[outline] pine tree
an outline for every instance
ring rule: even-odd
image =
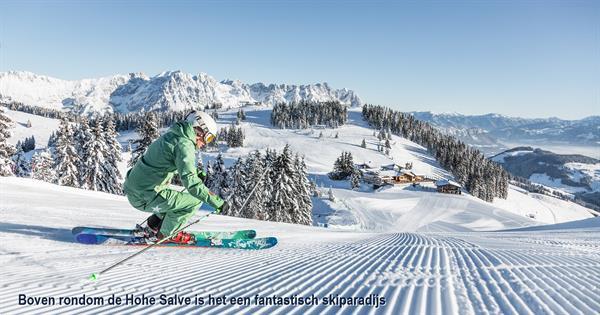
[[[242,121],[246,120],[246,115],[243,109],[239,109],[237,113],[237,119]]]
[[[144,117],[143,121],[136,131],[140,137],[133,142],[136,146],[132,153],[132,156],[128,164],[131,168],[136,163],[138,159],[142,157],[149,145],[156,139],[160,136],[158,128],[158,124],[156,115],[152,112],[148,112]]]
[[[366,142],[364,138],[363,139],[361,143],[361,147],[363,148],[366,148]]]
[[[278,156],[273,165],[272,181],[273,187],[270,203],[270,217],[274,219],[272,221],[293,223],[294,214],[297,212],[299,207],[298,202],[294,195],[294,174],[291,153],[288,145],[287,144],[282,153]]]
[[[35,140],[34,136],[30,136],[32,137],[28,137],[22,142],[19,141],[17,145],[20,145],[25,153],[31,151],[35,149]]]
[[[353,170],[350,181],[351,189],[359,188],[360,186],[361,177],[360,172],[356,169]]]
[[[312,225],[312,209],[311,188],[311,183],[308,178],[307,168],[303,158],[296,155],[294,162],[295,178],[295,189],[298,200],[298,210],[292,215],[293,222],[297,224]]]
[[[333,171],[329,173],[329,178],[336,180],[341,180],[345,179],[351,175],[354,169],[354,164],[352,156],[350,152],[342,152],[341,156],[337,158],[335,162]]]
[[[266,200],[263,207],[264,207],[263,215],[266,219],[264,220],[276,221],[276,219],[273,215],[275,211],[273,208],[273,203],[269,201],[271,201],[274,193],[274,189],[275,185],[274,180],[276,177],[274,171],[275,171],[274,166],[277,159],[277,155],[275,151],[268,148],[265,150],[264,165],[266,173],[264,176],[263,182],[266,196]]]
[[[77,165],[79,177],[79,186],[82,187],[84,186],[84,180],[82,176],[86,171],[86,166],[84,161],[86,158],[87,153],[85,149],[86,146],[89,142],[92,136],[92,131],[89,124],[89,120],[85,117],[83,117],[80,122],[77,129],[76,129],[74,137],[76,145],[77,152],[79,157],[78,165]]]
[[[270,220],[267,210],[266,205],[270,195],[269,186],[266,184],[268,176],[266,173],[267,169],[265,166],[265,158],[261,155],[259,151],[254,151],[246,161],[248,175],[248,179],[251,184],[249,189],[254,189],[254,192],[242,212],[242,217],[252,218],[262,220]]]
[[[231,176],[229,177],[230,181],[229,180],[228,186],[230,187],[231,195],[229,212],[224,212],[223,215],[237,216],[241,216],[240,210],[245,210],[241,208],[245,200],[249,194],[249,185],[247,173],[246,166],[243,160],[240,157],[233,166],[230,172]]]
[[[79,187],[79,173],[78,166],[80,162],[79,156],[75,146],[74,133],[72,126],[66,118],[61,120],[57,136],[55,152],[55,165],[54,167],[58,176],[57,180],[59,185],[75,187]]]
[[[89,137],[89,141],[83,147],[84,155],[82,158],[82,163],[84,166],[83,172],[81,173],[82,183],[82,187],[86,189],[98,191],[110,192],[108,185],[110,181],[107,177],[111,175],[107,173],[105,165],[109,156],[107,145],[103,136],[103,128],[99,119],[92,120],[91,128],[91,132]]]
[[[118,136],[112,115],[108,114],[102,119],[103,127],[103,140],[106,146],[106,159],[103,165],[104,171],[106,175],[105,180],[105,191],[114,194],[122,194],[122,190],[120,181],[122,177],[118,167],[118,162],[122,161],[122,148],[117,138]]]
[[[209,188],[209,190],[213,191],[214,192],[212,189],[213,188],[214,174],[214,169],[212,164],[209,160],[206,164],[205,170],[206,174],[206,177],[204,181],[204,185]]]
[[[7,140],[10,136],[9,128],[13,125],[12,121],[9,117],[5,115],[3,108],[0,108],[0,176],[10,176],[14,175],[14,165],[11,156],[16,153],[15,147],[8,143]]]
[[[30,163],[26,158],[23,151],[22,146],[17,146],[17,152],[13,155],[12,159],[14,163],[14,174],[18,177],[30,177],[31,173],[31,167]]]
[[[53,131],[49,138],[47,143],[47,147],[51,147],[55,146],[57,139],[57,135],[56,131]]]
[[[47,148],[46,150],[35,153],[32,158],[31,165],[31,176],[32,178],[44,181],[51,183],[54,183],[56,179],[56,174],[53,167],[54,161],[50,152]]]
[[[219,154],[216,159],[215,163],[213,165],[212,170],[211,185],[209,188],[212,192],[224,198],[225,198],[229,195],[230,191],[229,192],[228,172],[221,154]]]

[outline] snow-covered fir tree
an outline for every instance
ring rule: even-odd
[[[351,175],[354,170],[355,166],[354,165],[353,158],[350,152],[342,152],[341,156],[337,158],[335,162],[333,171],[329,173],[329,178],[336,180],[342,180],[347,178]]]
[[[352,173],[351,175],[350,182],[350,186],[353,190],[360,187],[361,175],[359,171],[355,168]]]
[[[212,189],[214,188],[212,182],[213,184],[214,177],[213,170],[213,166],[211,161],[208,161],[203,169],[206,174],[206,176],[204,180],[204,185],[212,191],[214,191]]]
[[[267,173],[269,168],[266,165],[266,159],[261,155],[259,151],[250,154],[246,160],[246,166],[248,179],[251,184],[250,191],[254,188],[254,192],[248,201],[248,203],[241,213],[241,216],[247,218],[252,218],[262,220],[270,220],[269,214],[267,211],[266,206],[270,193],[269,186],[267,186],[268,177]]]
[[[347,122],[347,106],[336,101],[326,102],[320,102],[300,101],[302,102],[289,104],[283,103],[274,105],[271,114],[271,121],[272,125],[281,128],[305,129],[315,125],[325,125],[332,128],[336,128]]]
[[[63,118],[60,123],[55,144],[55,163],[54,167],[57,175],[57,183],[60,185],[75,187],[79,187],[79,172],[78,165],[80,165],[80,160],[76,146],[74,136],[74,132],[72,124],[65,118]]]
[[[210,178],[210,182],[208,184],[209,189],[214,193],[226,199],[230,192],[228,172],[221,154],[219,154],[216,159],[212,166]]]
[[[85,148],[86,144],[88,143],[92,136],[92,131],[89,124],[89,120],[85,117],[81,118],[74,135],[74,140],[76,145],[77,153],[79,157],[78,165],[77,165],[79,177],[79,187],[82,187],[84,185],[84,181],[81,176],[84,174],[86,166],[84,160],[86,155]]]
[[[142,157],[149,145],[156,139],[160,136],[158,122],[155,113],[149,111],[144,117],[143,121],[136,130],[139,136],[140,137],[133,142],[135,148],[132,153],[128,166],[132,167],[136,163],[138,159]]]
[[[32,137],[26,137],[24,141],[18,141],[17,146],[20,146],[25,153],[34,150],[36,145],[34,136],[30,136]]]
[[[231,127],[221,128],[218,133],[217,138],[217,141],[212,143],[216,143],[218,141],[222,141],[226,142],[229,147],[243,147],[243,144],[245,137],[242,127],[237,127],[234,125],[229,126]]]
[[[98,118],[90,122],[91,131],[88,142],[84,146],[82,159],[83,171],[80,173],[82,181],[82,188],[90,190],[110,192],[109,184],[112,180],[108,178],[111,174],[107,173],[105,164],[107,163],[108,155],[108,149],[103,134],[103,127],[101,122]]]
[[[310,196],[312,195],[311,188],[311,183],[308,179],[307,167],[303,159],[296,154],[294,161],[295,179],[295,186],[294,186],[298,200],[298,209],[293,213],[292,220],[293,223],[308,225],[312,225],[312,200]]]
[[[122,161],[122,148],[118,140],[118,133],[116,132],[114,120],[112,114],[107,114],[102,118],[103,136],[103,140],[106,145],[106,159],[103,167],[107,175],[106,182],[105,191],[114,194],[122,194],[122,189],[120,181],[122,177],[118,168],[118,162]]]
[[[246,115],[243,109],[239,109],[237,113],[237,119],[241,121],[247,120],[246,119]]]
[[[366,148],[366,142],[364,138],[363,138],[361,143],[361,147],[364,148]]]
[[[51,135],[50,135],[47,143],[47,147],[54,147],[56,144],[57,139],[57,135],[56,131],[53,131]]]
[[[17,152],[13,155],[12,159],[14,163],[14,175],[18,177],[30,177],[31,175],[31,166],[23,151],[21,146],[16,146]]]
[[[273,165],[272,179],[271,181],[274,186],[272,192],[269,202],[270,217],[275,221],[280,222],[293,222],[294,213],[298,211],[299,207],[297,198],[295,197],[294,184],[294,177],[293,162],[289,146],[286,145],[282,153],[278,155]]]
[[[332,202],[335,202],[336,199],[333,192],[332,188],[330,187],[328,191],[328,200]]]
[[[7,141],[10,136],[9,128],[12,127],[13,123],[11,119],[6,115],[3,108],[0,108],[0,176],[10,176],[14,175],[14,164],[12,159],[12,155],[16,153],[15,147],[7,142]]]
[[[232,167],[229,172],[228,181],[229,179],[228,185],[230,189],[231,193],[230,203],[230,207],[228,212],[223,212],[224,215],[237,216],[241,215],[242,206],[245,200],[249,194],[250,189],[250,184],[248,180],[247,171],[246,166],[242,158],[238,158],[236,162]]]
[[[56,183],[56,173],[54,170],[54,160],[51,153],[49,149],[45,149],[45,150],[37,152],[32,156],[31,163],[31,177],[36,179],[51,183]]]
[[[248,218],[304,224],[312,224],[312,205],[310,183],[307,178],[305,160],[298,156],[293,157],[290,149],[287,145],[282,153],[278,154],[268,148],[264,156],[257,151],[250,154],[244,159],[240,158],[233,166],[226,170],[228,180],[224,182],[220,180],[223,176],[212,176],[214,180],[210,180],[211,190],[215,192],[220,190],[222,195],[223,187],[218,187],[218,181],[225,185],[231,197],[231,208],[229,212],[224,214]],[[212,164],[210,173],[220,173],[215,165],[221,164],[218,157],[216,164]],[[248,200],[246,206],[242,208],[246,200]]]

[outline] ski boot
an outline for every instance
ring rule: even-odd
[[[152,243],[156,242],[159,238],[158,237],[159,231],[162,224],[162,219],[155,214],[151,215],[146,221],[146,227],[136,223],[136,227],[134,230],[134,235],[137,237],[141,237],[145,239],[148,243]]]
[[[165,241],[163,242],[166,243],[177,244],[186,245],[195,244],[196,242],[195,236],[194,234],[183,231],[179,231],[176,235]],[[158,238],[161,239],[164,237],[160,231],[158,234]]]

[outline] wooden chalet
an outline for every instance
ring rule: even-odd
[[[437,186],[437,191],[441,193],[456,194],[461,194],[461,185],[453,181],[445,179],[443,179],[435,182],[436,188]]]

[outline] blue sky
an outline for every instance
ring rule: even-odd
[[[245,82],[304,84],[328,81],[333,87],[354,89],[366,102],[389,106],[405,111],[426,110],[472,114],[496,112],[513,116],[579,118],[590,115],[600,115],[600,1],[446,1],[428,2],[348,1],[224,1],[0,1],[0,71],[25,70],[65,79],[77,79],[140,71],[152,76],[166,70],[180,70],[192,73],[205,72],[218,79],[239,79]]]

